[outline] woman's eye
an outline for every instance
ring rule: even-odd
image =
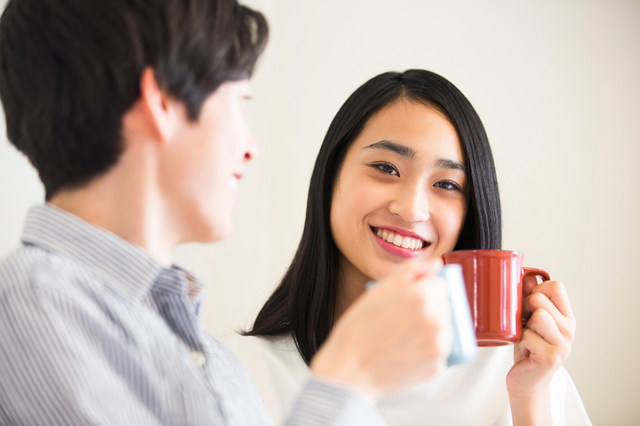
[[[455,182],[451,181],[440,181],[433,185],[436,187],[452,191],[460,191],[461,189],[459,185]]]
[[[378,169],[385,174],[397,176],[399,176],[398,170],[392,164],[388,163],[378,163],[372,165],[373,167]]]

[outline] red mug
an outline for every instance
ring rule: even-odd
[[[473,322],[476,332],[478,346],[500,346],[518,342],[521,338],[523,325],[522,316],[522,284],[525,276],[539,276],[545,281],[551,278],[546,271],[534,268],[522,267],[524,255],[518,252],[497,250],[463,250],[447,253],[442,256],[445,264],[458,264],[462,266],[464,279]]]

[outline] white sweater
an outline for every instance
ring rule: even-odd
[[[376,406],[391,425],[410,425],[511,426],[512,422],[505,377],[513,364],[513,345],[490,348],[480,348],[477,360],[470,364],[452,366],[435,378],[401,392],[383,397]],[[293,339],[289,337],[270,339],[239,336],[228,343],[247,369],[261,394],[274,424],[281,425],[295,398],[309,374],[309,370],[296,349]],[[555,426],[592,426],[578,392],[567,371],[562,366],[554,376],[551,385],[551,410]]]

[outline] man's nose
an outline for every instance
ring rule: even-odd
[[[249,132],[247,149],[244,155],[244,160],[248,162],[256,158],[259,153],[259,150],[257,142],[253,136],[254,135],[250,132]]]

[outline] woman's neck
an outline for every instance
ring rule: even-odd
[[[358,269],[340,253],[339,266],[338,287],[336,303],[335,318],[336,321],[348,308],[366,289],[366,284],[372,280]]]

